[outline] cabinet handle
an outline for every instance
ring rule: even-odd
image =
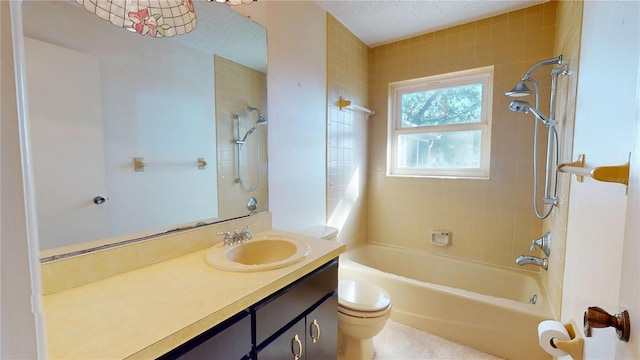
[[[303,347],[298,335],[296,334],[293,339],[292,341],[291,348],[292,354],[294,355],[293,359],[296,360],[300,359],[302,357]],[[298,352],[296,354],[295,348],[295,344],[297,344],[298,348]]]
[[[310,327],[310,336],[314,344],[318,342],[320,338],[320,327],[317,321],[317,319],[314,319]],[[314,326],[316,328],[317,336],[315,336],[313,335],[314,331],[313,330]]]

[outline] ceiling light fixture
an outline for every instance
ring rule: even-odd
[[[194,7],[192,0],[75,0],[87,10],[114,25],[142,35],[161,38],[184,34],[193,30],[197,24]]]
[[[233,6],[243,4],[249,4],[258,0],[214,0],[217,2],[225,3]],[[210,1],[215,1],[213,0],[207,0]]]

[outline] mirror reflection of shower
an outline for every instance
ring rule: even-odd
[[[558,75],[568,76],[568,66],[562,62],[562,54],[560,56],[541,61],[531,66],[516,86],[504,94],[511,97],[521,97],[535,94],[535,106],[531,106],[527,101],[519,100],[513,100],[509,105],[509,109],[515,112],[528,113],[533,114],[536,120],[534,129],[533,174],[533,206],[536,216],[541,219],[547,218],[558,203],[557,189],[558,185],[559,144],[558,135],[556,128],[557,122],[555,119],[556,85]],[[538,167],[537,165],[538,121],[548,128],[547,153],[545,172],[545,186],[544,195],[542,199],[542,204],[550,207],[545,211],[541,211],[538,207],[537,181]],[[539,87],[537,81],[530,76],[532,72],[539,67],[545,65],[555,65],[553,64],[562,65],[561,67],[552,68],[551,73],[552,80],[551,83],[550,106],[549,116],[545,116],[539,109]],[[527,86],[527,82],[531,83],[534,88],[534,92]]]
[[[256,190],[260,183],[260,146],[259,125],[267,125],[267,120],[261,112],[256,108],[248,106],[246,110],[250,113],[254,111],[258,114],[255,125],[248,130],[241,136],[240,116],[237,114],[233,114],[233,119],[235,120],[236,134],[235,142],[237,146],[237,176],[235,180],[236,183],[240,184],[243,189],[248,192],[252,192]],[[255,185],[251,186],[246,185],[243,176],[243,159],[244,145],[249,141],[250,137],[254,132],[258,132],[255,137],[256,161],[255,160],[256,168],[256,178]],[[248,156],[246,156],[247,160],[248,162]]]

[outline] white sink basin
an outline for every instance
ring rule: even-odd
[[[208,264],[216,269],[237,272],[250,272],[271,270],[288,266],[303,260],[310,252],[310,246],[303,240],[285,237],[279,235],[271,234],[263,236],[257,236],[250,240],[243,243],[230,246],[226,246],[219,244],[211,248],[206,254],[205,259]]]

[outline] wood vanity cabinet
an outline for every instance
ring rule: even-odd
[[[304,359],[312,360],[337,359],[337,287],[338,261],[334,260],[326,264],[307,276],[250,308],[254,325],[252,359],[257,360]]]
[[[326,298],[305,316],[280,330],[274,338],[268,340],[251,355],[254,360],[272,360],[293,359],[322,360],[337,358],[337,294]]]
[[[229,319],[159,358],[163,360],[174,359],[188,360],[195,359],[216,359],[269,360],[296,359],[321,360],[337,358],[337,300],[338,260],[334,259],[307,275]]]
[[[249,359],[251,348],[251,317],[249,311],[245,310],[220,324],[190,340],[186,343],[158,358],[164,360],[174,359],[185,360],[223,359]]]

